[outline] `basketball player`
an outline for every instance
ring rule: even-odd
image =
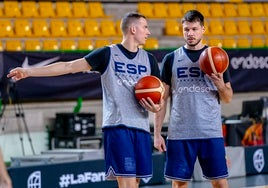
[[[221,109],[220,102],[230,102],[233,94],[228,71],[223,74],[219,74],[205,75],[200,69],[198,63],[199,56],[207,47],[202,42],[202,38],[205,31],[203,14],[195,10],[190,10],[184,16],[182,20],[183,36],[186,44],[165,56],[162,63],[161,76],[165,86],[164,107],[155,115],[154,145],[158,150],[162,152],[166,150],[167,159],[165,169],[165,177],[172,179],[172,188],[186,188],[192,177],[195,161],[198,157],[203,173],[204,177],[210,180],[214,188],[228,188],[228,183],[226,179],[228,175],[225,154],[224,141],[222,132],[221,113]],[[167,140],[166,145],[161,134],[161,129],[166,111],[168,96],[171,96],[171,106]]]
[[[7,171],[6,168],[3,158],[1,148],[0,149],[0,188],[12,188],[12,183]]]
[[[148,111],[155,112],[160,111],[161,104],[154,104],[150,98],[141,100],[139,104],[136,100],[133,92],[135,83],[142,77],[146,75],[152,75],[160,77],[160,73],[155,56],[138,47],[144,44],[150,33],[146,19],[143,15],[133,12],[125,14],[121,21],[121,29],[123,34],[123,38],[121,44],[112,45],[97,49],[82,58],[68,62],[59,62],[40,68],[15,68],[7,75],[16,81],[27,77],[53,76],[90,70],[100,72],[103,92],[103,127],[104,146],[106,166],[106,173],[107,179],[116,179],[120,188],[138,188],[140,178],[147,178],[152,176],[152,153],[150,132],[149,125]]]

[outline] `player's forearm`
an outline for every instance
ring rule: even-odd
[[[233,95],[233,91],[231,86],[230,83],[226,83],[224,86],[224,87],[218,89],[219,93],[220,100],[226,103],[227,103],[231,102]]]
[[[168,99],[170,95],[170,89],[169,85],[168,85],[164,83],[163,84],[165,88],[165,90],[163,98],[163,106],[159,112],[155,113],[154,120],[154,135],[162,134],[161,133],[161,132],[164,120],[166,113],[167,106],[168,102]]]
[[[154,122],[154,133],[155,135],[160,134],[161,134],[162,127],[164,120],[166,112],[166,108],[167,106],[165,101],[164,105],[159,112],[155,113]]]
[[[60,62],[56,63],[42,67],[32,68],[26,69],[27,75],[29,77],[35,77],[50,76],[54,76],[61,75],[69,73],[71,73],[71,69],[67,67],[71,65],[68,65],[70,64],[64,62]]]

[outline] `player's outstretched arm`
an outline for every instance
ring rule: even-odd
[[[11,78],[16,81],[29,77],[39,77],[52,76],[56,76],[70,73],[74,73],[83,71],[87,71],[91,69],[90,65],[88,64],[84,58],[83,58],[75,60],[66,62],[59,62],[55,63],[45,66],[41,67],[27,68],[18,67],[11,70],[7,76],[9,78]]]

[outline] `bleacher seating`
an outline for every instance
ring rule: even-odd
[[[57,39],[55,38],[56,39],[51,39],[45,40],[44,39],[43,44],[42,46],[43,50],[48,51],[56,51],[60,49],[59,47],[59,43]]]
[[[109,17],[105,12],[103,6],[101,2],[86,2],[88,5],[88,9],[89,17],[94,18],[105,18]]]
[[[223,23],[224,23],[223,26],[224,24],[223,28],[224,26],[224,34],[227,35],[237,35],[238,33],[237,24],[236,26],[236,21],[235,21],[232,19],[225,19]]]
[[[78,47],[77,45],[78,50],[93,50],[94,46],[92,41],[88,39],[80,39],[82,40],[78,40]]]
[[[154,18],[154,12],[152,3],[148,2],[138,2],[137,4],[137,8],[138,12],[139,12],[148,18]]]
[[[75,50],[77,49],[77,45],[75,40],[73,39],[62,39],[60,42],[60,47],[62,50],[66,50],[70,51],[71,50]]]
[[[68,35],[72,37],[83,37],[84,35],[83,25],[80,20],[81,19],[68,19],[67,23],[67,27]]]
[[[224,38],[223,39],[223,47],[228,48],[236,48],[237,47],[237,43],[235,38],[231,37],[226,37]]]
[[[14,39],[12,40],[7,40],[5,46],[6,44],[5,49],[8,51],[22,51],[24,47],[23,44],[23,42],[19,39]]]
[[[1,19],[0,22],[0,37],[12,37],[14,36],[14,32],[13,25],[11,21],[12,20],[6,19]]]
[[[259,2],[255,2],[257,3],[251,3],[250,6],[251,16],[256,17],[264,17],[265,15],[263,4]]]
[[[181,11],[181,7],[179,3],[175,3],[169,2],[171,3],[167,3],[167,9],[168,17],[171,18],[181,18],[183,16]]]
[[[247,20],[238,20],[237,22],[238,30],[239,34],[244,35],[250,35],[251,33],[251,26],[249,21]]]
[[[237,47],[242,48],[249,48],[251,45],[251,41],[247,38],[249,37],[239,37],[237,40]]]
[[[0,51],[3,51],[4,49],[2,41],[0,41]]]
[[[223,42],[221,38],[217,37],[215,38],[210,37],[212,38],[209,38],[208,43],[209,46],[215,46],[222,47]]]
[[[88,37],[99,37],[100,35],[99,22],[97,20],[93,19],[88,19],[84,21],[84,28],[85,36]]]
[[[3,49],[16,50],[20,49],[33,50],[55,50],[64,48],[70,50],[74,49],[87,50],[92,49],[113,43],[121,42],[121,36],[120,21],[116,15],[117,11],[110,15],[105,14],[109,7],[100,2],[68,1],[18,1],[4,0],[0,9],[0,36]],[[136,2],[136,9],[147,17],[150,29],[153,34],[150,38],[155,38],[158,44],[152,44],[149,39],[144,47],[149,46],[155,48],[165,48],[167,43],[162,41],[176,37],[174,41],[182,39],[181,18],[186,11],[190,9],[196,9],[202,12],[205,17],[205,25],[206,29],[205,34],[207,44],[220,46],[228,48],[245,47],[268,47],[267,37],[268,33],[268,3],[262,2],[240,2],[230,1],[223,3],[214,2],[210,3],[198,2],[166,2],[154,1],[147,2],[144,1],[140,2]],[[150,19],[159,23],[155,28],[151,28]],[[7,45],[7,37],[18,40]],[[64,45],[60,42],[74,40],[76,48],[72,47],[71,42],[64,42]],[[87,42],[81,42],[83,37],[87,37]],[[160,31],[155,33],[156,28]],[[20,40],[20,45],[17,44]]]
[[[183,3],[181,4],[182,14],[183,16],[188,10],[195,9],[196,8],[194,3],[190,3],[186,2],[187,3]]]
[[[32,35],[32,29],[30,21],[27,19],[17,19],[15,20],[14,21],[14,29],[16,37],[31,37]]]
[[[40,18],[42,19],[35,19],[32,21],[32,25],[33,35],[37,37],[46,37],[50,36],[49,24],[47,20],[43,18],[44,19]]]
[[[76,1],[72,3],[73,15],[76,18],[87,18],[88,16],[88,10],[86,4],[82,1]]]
[[[162,2],[156,2],[158,3],[154,3],[153,9],[153,13],[155,18],[168,18],[168,13],[166,3]]]
[[[224,3],[223,5],[224,15],[227,17],[233,17],[233,18],[237,16],[238,12],[237,14],[237,8],[236,4],[232,3]]]
[[[204,17],[208,18],[206,17],[211,17],[210,10],[210,5],[207,3],[203,3],[201,2],[196,4],[196,9],[201,12],[204,16]]]
[[[256,37],[252,37],[251,46],[252,47],[256,48],[260,48],[265,47],[265,38],[260,36],[254,36]]]
[[[25,50],[30,51],[40,51],[42,48],[41,41],[38,39],[30,39],[32,40],[27,40],[24,42],[25,46]]]
[[[50,23],[51,36],[56,37],[67,37],[67,35],[66,24],[64,20],[60,19],[52,19],[51,18]]]
[[[38,9],[37,7],[37,3],[34,1],[22,1],[21,4],[21,8],[22,16],[28,18],[35,17],[39,17]]]
[[[255,35],[253,34],[259,35],[257,34],[264,35],[266,34],[265,28],[265,25],[264,25],[262,20],[258,19],[253,19],[251,22],[252,34]]]
[[[54,7],[52,2],[48,1],[40,1],[39,3],[38,1],[39,7],[39,16],[43,18],[51,18],[55,17],[55,12]]]
[[[219,19],[212,19],[209,23],[209,27],[210,35],[224,35],[223,25],[221,20]]]
[[[115,24],[113,20],[108,19],[104,19],[100,21],[100,25],[99,26],[101,34],[101,36],[106,37],[113,37],[117,36],[117,33]]]
[[[224,8],[221,3],[210,3],[211,17],[218,18],[224,17],[225,15],[224,16],[224,12],[223,8]]]
[[[21,10],[19,4],[19,2],[17,1],[4,1],[3,3],[3,7],[4,13],[3,11],[3,16],[10,18],[16,17],[20,17],[21,15]]]
[[[238,16],[241,17],[250,17],[251,15],[250,8],[248,3],[238,3],[237,6]]]
[[[144,44],[143,48],[150,49],[158,49],[159,47],[158,39],[154,38],[148,38],[146,41],[145,46]]]
[[[72,13],[71,4],[67,1],[56,1],[55,3],[56,7],[55,5],[56,8],[55,9],[56,17],[70,18],[74,15]]]
[[[100,39],[95,40],[95,44],[94,47],[96,48],[100,48],[108,45],[112,43],[109,41],[111,40],[102,38]]]
[[[178,25],[180,25],[177,19],[169,19],[165,21],[165,33],[163,34],[170,36],[177,36],[181,34],[180,26]]]

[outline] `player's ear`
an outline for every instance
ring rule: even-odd
[[[204,26],[202,26],[202,33],[204,34],[207,28]]]
[[[133,25],[130,27],[130,31],[133,35],[136,31],[136,29],[135,25]]]

